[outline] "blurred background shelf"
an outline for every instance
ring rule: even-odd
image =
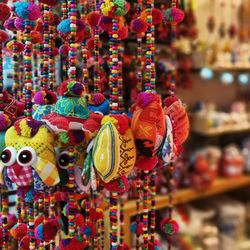
[[[237,178],[229,179],[224,178],[220,178],[215,181],[210,188],[204,191],[197,191],[189,188],[185,189],[181,189],[174,194],[173,201],[173,205],[181,204],[197,200],[224,193],[250,185],[250,176],[245,175]],[[125,225],[130,225],[131,221],[131,217],[135,216],[137,212],[136,209],[136,200],[132,200],[126,202],[124,206],[124,219]],[[156,211],[167,207],[169,199],[168,196],[156,196]],[[131,242],[131,237],[130,226],[124,227],[125,242],[128,244]],[[144,213],[142,207],[140,207],[140,213]]]

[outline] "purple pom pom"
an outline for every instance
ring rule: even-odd
[[[82,94],[83,89],[83,85],[80,83],[75,83],[72,88],[71,91],[74,95],[79,96]]]

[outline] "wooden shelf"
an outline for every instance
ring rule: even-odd
[[[237,178],[233,179],[229,179],[221,178],[216,180],[208,190],[204,191],[196,191],[192,189],[181,189],[174,194],[173,201],[173,205],[181,204],[201,199],[209,197],[215,195],[220,194],[250,185],[250,176],[244,176]],[[131,241],[130,226],[131,220],[130,222],[132,216],[136,215],[137,211],[136,210],[136,200],[127,201],[124,206],[124,221],[126,225],[124,229],[125,241],[128,245]],[[162,209],[168,207],[168,196],[156,196],[156,210]],[[143,213],[142,207],[140,207],[140,212]]]

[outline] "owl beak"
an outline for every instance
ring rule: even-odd
[[[21,174],[23,167],[22,169],[22,165],[21,167],[17,162],[12,166],[12,168],[15,173],[17,177]]]

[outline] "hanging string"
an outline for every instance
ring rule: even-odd
[[[33,50],[33,62],[34,78],[34,85],[33,90],[35,94],[39,89],[39,82],[38,67],[38,58],[39,50],[37,45],[34,45]]]
[[[141,220],[140,211],[141,193],[141,172],[138,168],[137,170],[136,181],[136,228],[138,228],[140,224]],[[136,250],[139,250],[140,248],[140,235],[137,231],[136,233]]]
[[[123,48],[121,42],[122,41],[118,41],[118,79],[117,83],[118,89],[118,109],[119,113],[121,113],[125,112],[124,107],[123,90],[123,86],[122,69],[122,64],[123,52]]]
[[[124,242],[124,225],[125,227],[124,220],[124,197],[121,195],[119,198],[120,210],[119,208],[120,212],[120,219],[119,217],[120,223],[120,246],[123,246]]]
[[[142,35],[138,33],[137,34],[137,91],[140,93],[142,90]],[[142,0],[138,0],[137,3],[137,17],[140,17],[143,6]]]
[[[8,199],[7,190],[4,188],[2,188],[2,195],[1,199],[2,205],[2,230],[3,228],[2,248],[3,250],[7,250],[9,245],[8,234],[8,219],[7,221],[8,215]]]

